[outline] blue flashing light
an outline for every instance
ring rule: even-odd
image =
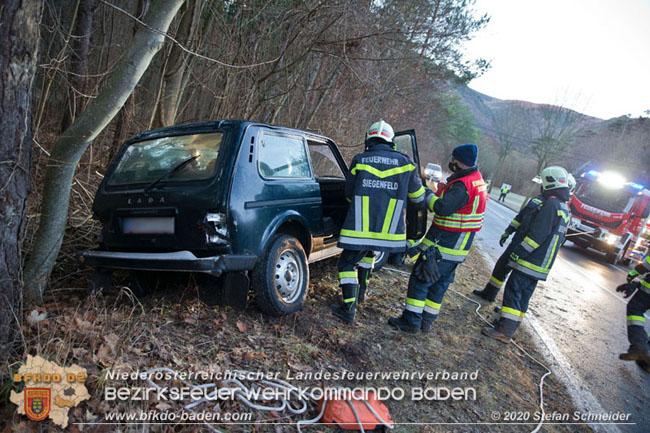
[[[594,170],[590,170],[589,172],[588,170],[588,174],[592,176],[598,176],[600,173],[599,172]]]
[[[631,187],[639,190],[643,190],[644,188],[644,186],[636,183],[631,183],[630,185]]]

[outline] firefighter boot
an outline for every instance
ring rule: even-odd
[[[420,326],[420,330],[425,333],[428,333],[437,317],[437,315],[434,315],[423,311],[421,324]]]
[[[333,314],[346,324],[353,324],[356,310],[358,285],[354,284],[342,284],[343,304],[334,304],[330,305],[330,309],[332,310]]]
[[[358,304],[362,304],[364,301],[366,292],[369,282],[371,271],[370,269],[359,267],[358,271],[359,291],[357,300]]]
[[[650,361],[638,360],[635,362],[645,371],[649,373],[650,373]]]
[[[481,298],[490,302],[494,302],[500,289],[490,284],[489,284],[482,290],[475,290],[471,293]]]
[[[482,330],[482,334],[506,344],[510,343],[511,338],[518,327],[520,322],[502,318],[500,318],[497,324],[494,328],[490,327],[484,327]]]
[[[413,333],[417,332],[418,328],[415,327],[409,324],[407,320],[402,316],[390,318],[387,323],[399,330],[406,332]]]
[[[636,361],[650,361],[650,350],[647,344],[643,345],[635,344],[631,344],[629,347],[627,352],[619,355],[619,359],[623,360]]]

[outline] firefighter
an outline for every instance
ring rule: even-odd
[[[447,178],[447,184],[435,192],[428,189],[425,200],[430,211],[435,212],[432,225],[419,246],[422,251],[414,267],[409,280],[405,309],[399,317],[390,318],[388,322],[391,326],[406,332],[429,331],[433,323],[437,319],[443,298],[448,287],[453,282],[456,267],[465,260],[476,234],[482,227],[487,198],[487,187],[477,167],[478,147],[474,144],[465,144],[454,148],[448,167],[454,173]]]
[[[516,234],[513,240],[499,258],[496,263],[492,273],[490,279],[483,290],[473,290],[474,294],[490,302],[495,301],[496,297],[501,289],[504,285],[505,281],[511,270],[508,266],[509,257],[515,246],[520,243],[523,237]],[[520,212],[512,220],[500,238],[499,243],[502,248],[512,233],[527,233],[531,222],[535,217],[543,205],[546,197],[542,194],[532,198]],[[570,195],[574,192],[576,185],[575,178],[569,173],[567,178]]]
[[[650,360],[650,348],[648,342],[648,335],[645,330],[645,324],[646,320],[644,316],[645,312],[650,308],[650,254],[627,275],[627,283],[618,287],[617,291],[626,293],[626,298],[634,293],[627,305],[627,332],[630,345],[627,352],[619,355],[619,359],[639,361],[639,363],[645,370]]]
[[[512,270],[506,282],[501,311],[501,315],[494,328],[490,327],[483,328],[482,334],[508,344],[524,317],[538,280],[546,280],[566,234],[570,217],[570,213],[567,203],[571,197],[568,185],[568,174],[564,168],[557,166],[552,166],[544,169],[540,174],[542,185],[542,196],[544,200],[541,207],[525,230],[519,230],[513,241],[513,246],[508,257],[507,266]]]
[[[346,181],[345,193],[350,205],[340,233],[338,245],[343,251],[338,261],[339,279],[344,301],[340,304],[331,306],[334,315],[347,324],[353,324],[359,296],[363,298],[361,291],[365,291],[374,262],[374,251],[383,251],[387,253],[404,252],[407,244],[406,235],[406,221],[405,217],[407,200],[424,205],[425,190],[421,183],[417,168],[409,157],[395,150],[393,142],[394,134],[392,127],[385,121],[381,120],[371,125],[366,135],[364,152],[355,156],[351,164],[350,175]]]
[[[505,202],[505,197],[506,199],[508,192],[509,194],[509,190],[508,186],[504,185],[503,185],[500,192],[500,197],[499,195],[498,201],[502,201]]]

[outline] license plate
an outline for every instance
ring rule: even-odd
[[[174,217],[128,217],[123,219],[123,233],[128,234],[174,234]]]

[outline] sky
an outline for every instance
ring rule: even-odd
[[[464,45],[467,59],[483,58],[491,62],[491,68],[482,76],[470,82],[469,87],[482,93],[501,99],[515,99],[538,103],[561,105],[598,118],[607,119],[623,115],[640,116],[650,109],[650,0],[477,0],[475,8],[479,13],[487,13],[491,18],[490,23],[474,35],[473,39]]]

